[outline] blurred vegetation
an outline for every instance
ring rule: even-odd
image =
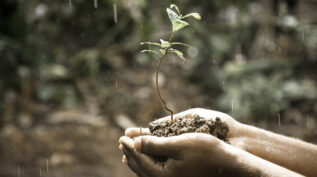
[[[140,54],[140,41],[149,41],[170,33],[169,24],[165,9],[171,1],[158,1],[136,0],[132,1],[114,0],[99,1],[96,9],[93,2],[81,0],[60,1],[34,0],[25,1],[11,0],[1,0],[0,5],[0,97],[1,103],[0,112],[3,123],[18,121],[19,112],[27,112],[34,117],[41,117],[54,109],[74,108],[92,102],[97,114],[107,114],[111,117],[123,112],[136,120],[144,100],[131,94],[145,87],[153,88],[151,78],[144,81],[144,75],[153,75],[155,62],[151,55]],[[196,95],[205,97],[209,100],[192,103],[189,95],[172,96],[187,88],[167,87],[170,102],[178,112],[190,106],[199,106],[227,112],[243,121],[268,120],[293,109],[297,110],[305,117],[316,117],[317,97],[316,89],[317,27],[316,3],[311,1],[281,0],[268,0],[238,1],[229,0],[199,1],[179,0],[174,2],[185,12],[197,11],[203,16],[202,23],[192,21],[193,25],[177,37],[179,41],[191,41],[192,46],[184,56],[189,59],[183,66],[173,63],[174,57],[170,59],[173,64],[164,71],[165,75],[169,76],[170,71],[182,73],[173,80],[166,79],[167,85],[171,85],[182,79],[186,83],[199,86]],[[150,116],[160,116],[165,114],[159,106],[152,106],[156,111]],[[178,105],[178,97],[188,98],[182,106]],[[117,7],[118,22],[114,20],[114,6]]]
[[[317,143],[317,22],[317,2],[309,0],[211,0],[177,0],[173,1],[125,0],[0,0],[0,176],[8,177],[19,176],[67,176],[71,177],[86,176],[133,176],[132,172],[121,164],[121,153],[117,150],[118,140],[124,129],[130,126],[145,126],[151,120],[168,115],[162,107],[155,89],[155,74],[156,57],[139,51],[152,48],[140,45],[140,41],[154,41],[161,38],[167,40],[172,29],[165,9],[172,3],[176,4],[184,14],[197,11],[202,17],[201,21],[190,20],[191,26],[178,33],[174,40],[189,43],[192,47],[183,51],[186,62],[180,63],[175,55],[168,55],[160,69],[159,82],[160,90],[169,107],[175,112],[183,111],[189,108],[200,107],[221,111],[229,114],[240,121],[312,142]]]

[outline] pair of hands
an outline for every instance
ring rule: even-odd
[[[172,137],[161,137],[149,136],[150,132],[149,129],[131,128],[127,129],[124,136],[120,138],[120,148],[124,154],[123,158],[123,162],[129,166],[139,177],[178,177],[176,176],[190,177],[194,176],[199,177],[222,176],[235,176],[237,165],[237,159],[232,150],[234,148],[231,144],[239,146],[239,142],[236,137],[239,133],[241,124],[226,114],[220,112],[197,108],[185,111],[175,115],[175,118],[182,117],[188,114],[197,115],[206,119],[210,119],[215,120],[217,117],[228,124],[229,130],[227,136],[229,144],[222,141],[211,135],[199,133],[188,133]],[[166,158],[167,160],[162,162],[152,157],[157,157],[157,156]],[[170,121],[170,116],[157,120],[158,121]]]

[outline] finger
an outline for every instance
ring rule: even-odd
[[[122,144],[121,145],[120,143],[119,148],[121,151],[122,152],[123,152],[123,148],[124,148]]]
[[[134,128],[130,128],[126,129],[125,134],[125,136],[127,136],[131,138],[133,138],[139,136],[149,135],[151,133],[149,129],[147,128],[140,128],[132,127]]]
[[[159,173],[158,173],[161,166],[153,160],[153,158],[145,154],[138,152],[134,150],[124,150],[125,155],[127,159],[128,165],[131,169],[140,176],[160,176]]]
[[[119,140],[119,142],[123,145],[126,150],[130,150],[134,149],[134,143],[133,139],[130,138],[126,136],[122,136]]]
[[[142,168],[146,175],[150,176],[166,176],[164,175],[163,175],[161,170],[159,169],[161,168],[160,164],[155,162],[153,158],[145,154],[134,151],[135,153],[136,161],[141,168]],[[161,175],[160,174],[161,172]]]
[[[128,165],[127,159],[125,155],[123,155],[122,159],[122,163],[126,165]]]
[[[181,144],[180,140],[182,139],[177,136],[173,137],[165,137],[147,136],[143,136],[141,137],[137,137],[134,141],[134,147],[136,151],[144,153],[153,156],[165,156],[173,158],[178,156],[181,149]]]
[[[199,115],[201,117],[208,119],[213,119],[213,120],[217,118],[217,117],[225,119],[231,119],[233,118],[224,113],[212,110],[200,108],[194,108],[175,114],[174,117],[176,119],[181,118],[188,117],[188,115]],[[166,121],[170,121],[171,119],[171,117],[169,116],[165,116],[167,117],[164,117],[154,121],[154,122],[159,121],[157,122]]]
[[[134,172],[140,177],[149,177],[145,172],[144,168],[139,164],[142,163],[139,159],[139,157],[136,151],[131,148],[128,144],[124,143],[123,145],[122,143],[123,149],[122,147],[124,155],[122,161],[123,163],[128,165],[130,169]]]
[[[192,109],[192,111],[194,114],[198,114],[198,115],[207,119],[210,119],[215,120],[216,118],[227,119],[232,118],[229,115],[222,112],[206,109],[198,108],[194,108],[196,109]]]
[[[140,166],[138,162],[137,164],[135,157],[134,159],[129,152],[126,152],[125,158],[126,156],[126,162],[130,169],[140,177],[149,177]]]

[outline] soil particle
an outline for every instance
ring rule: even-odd
[[[149,128],[152,134],[152,135],[160,137],[167,137],[174,136],[186,133],[190,133],[194,132],[199,133],[203,133],[210,134],[224,141],[226,141],[226,137],[229,130],[228,125],[224,122],[221,121],[220,118],[216,118],[215,121],[203,118],[198,115],[186,115],[185,117],[174,119],[174,121],[173,122],[169,121],[164,122],[154,121],[150,123],[149,124]]]

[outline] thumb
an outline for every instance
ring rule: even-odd
[[[179,140],[181,139],[176,136],[174,137],[166,137],[146,136],[139,136],[141,137],[137,137],[134,141],[134,147],[136,151],[144,153],[153,156],[162,156],[173,157],[178,156],[182,148]]]

